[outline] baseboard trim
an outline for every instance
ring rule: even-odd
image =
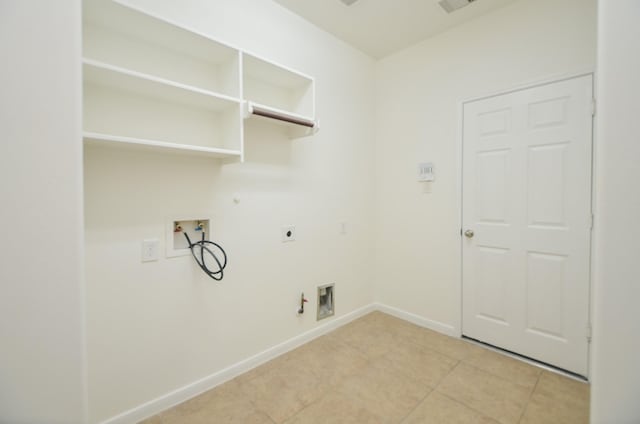
[[[380,311],[404,320],[425,328],[454,337],[460,337],[460,334],[456,330],[454,326],[434,320],[428,319],[418,315],[393,307],[378,303],[375,304],[376,310]]]
[[[208,376],[106,420],[101,424],[129,424],[136,423],[177,405],[230,380],[246,372],[344,325],[373,311],[380,311],[420,326],[454,337],[460,337],[454,326],[430,319],[393,307],[378,303],[372,303],[326,323],[277,345]]]
[[[230,380],[254,368],[348,323],[362,316],[379,309],[379,304],[370,304],[332,320],[309,331],[295,337],[206,377],[164,395],[102,422],[102,424],[127,424],[136,423],[190,399],[198,395]]]

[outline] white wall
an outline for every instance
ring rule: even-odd
[[[374,61],[271,2],[260,0],[175,1],[134,0],[130,2],[317,78],[317,114],[323,125],[318,135],[310,139],[289,140],[265,126],[250,127],[246,139],[246,163],[223,165],[207,159],[92,147],[85,154],[86,245],[90,422],[102,421],[211,375],[250,356],[316,327],[315,310],[315,286],[332,282],[336,284],[337,318],[372,302],[373,174]],[[164,239],[166,218],[172,215],[208,212],[214,217],[213,234],[229,253],[229,264],[221,284],[209,279],[198,269],[191,257],[173,258],[142,264],[140,260],[140,242],[146,238]],[[297,242],[281,243],[280,226],[287,224],[297,225]],[[308,313],[300,319],[294,314],[301,290],[310,298]],[[348,235],[339,235],[341,221],[348,222]],[[232,202],[235,194],[241,199],[239,204]]]
[[[30,1],[0,1],[0,54],[3,64],[0,68],[0,169],[3,177],[0,183],[0,221],[4,226],[0,251],[0,423],[84,423],[85,406],[82,257],[82,187],[80,113],[80,1],[55,2],[31,0]]]
[[[640,123],[637,103],[640,96],[640,58],[637,41],[640,37],[640,3],[634,0],[599,2],[598,73],[597,152],[596,184],[597,192],[595,235],[596,239],[594,305],[593,370],[591,408],[592,423],[615,423],[620,424],[640,422],[640,405],[638,401],[640,390],[640,310],[637,303],[640,298],[640,285],[638,275],[638,245],[640,230],[637,224],[640,208],[636,177],[640,177]]]
[[[422,317],[435,328],[455,334],[460,328],[461,304],[460,288],[459,149],[460,104],[463,100],[496,92],[559,75],[580,71],[592,71],[595,65],[596,0],[521,0],[384,59],[377,64],[376,189],[376,300]],[[423,186],[416,181],[417,162],[434,161],[436,174],[431,193],[423,193]]]

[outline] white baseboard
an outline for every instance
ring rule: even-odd
[[[302,345],[377,309],[377,304],[370,304],[345,315],[336,318],[307,332],[297,336],[213,374],[125,412],[102,422],[102,424],[127,424],[136,423],[159,413],[196,396],[236,377],[254,368]]]
[[[393,307],[378,303],[375,304],[375,309],[388,314],[428,329],[454,337],[460,337],[459,333],[454,326],[437,321],[428,319],[418,315]]]
[[[446,324],[379,303],[372,303],[345,315],[336,318],[324,324],[226,368],[211,375],[187,385],[102,422],[102,424],[132,424],[143,420],[190,399],[230,380],[254,368],[350,322],[369,313],[377,310],[426,328],[455,337],[460,337],[454,326]]]

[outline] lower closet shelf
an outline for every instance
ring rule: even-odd
[[[86,143],[127,147],[155,150],[165,152],[181,154],[188,154],[219,158],[236,158],[240,159],[242,155],[241,151],[229,149],[191,145],[154,140],[145,139],[90,132],[83,132],[83,138]]]

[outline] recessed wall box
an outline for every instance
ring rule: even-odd
[[[210,223],[212,222],[211,218],[203,214],[203,215],[178,216],[168,219],[166,233],[166,257],[173,257],[191,255],[191,251],[186,240],[185,232],[193,242],[201,240],[203,231],[208,239],[211,237]]]
[[[326,318],[335,314],[335,297],[334,284],[329,284],[327,285],[319,286],[317,296],[318,301],[317,310],[317,320],[320,320]]]

